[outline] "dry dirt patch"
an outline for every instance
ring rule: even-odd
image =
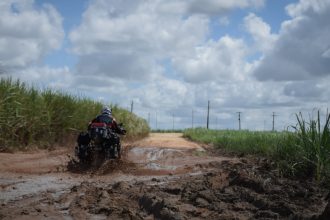
[[[72,153],[71,150],[62,148],[64,149],[57,149],[52,151],[46,150],[40,150],[32,152],[5,153],[0,153],[0,173],[8,172],[13,173],[40,174],[52,172],[58,172],[62,165],[63,167],[67,161],[69,153]]]
[[[135,146],[140,147],[146,147],[165,148],[184,149],[203,150],[203,149],[199,144],[189,141],[183,137],[182,133],[152,133],[146,138],[141,140],[134,143]]]

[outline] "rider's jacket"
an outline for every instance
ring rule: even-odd
[[[88,126],[88,130],[89,130],[95,125],[96,127],[101,126],[107,125],[106,126],[106,127],[111,129],[114,132],[118,134],[124,135],[126,134],[126,130],[117,124],[116,119],[110,115],[104,114],[100,114],[102,115],[99,115],[90,122]]]
[[[93,124],[98,123],[105,123],[107,127],[111,129],[115,132],[117,133],[121,133],[116,121],[115,118],[109,115],[105,114],[100,114],[102,115],[99,115],[90,122],[88,128],[90,128]]]
[[[105,114],[100,114],[102,115],[98,115],[94,120],[93,118],[92,123],[96,122],[100,123],[104,123],[108,126],[112,126],[112,124],[116,123],[114,118],[110,116]]]

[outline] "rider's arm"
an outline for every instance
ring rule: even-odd
[[[116,122],[115,118],[113,118],[112,127],[112,128],[116,133],[124,135],[126,134],[126,130],[125,130],[118,126],[117,122]]]
[[[112,123],[112,129],[117,132],[118,132],[118,125],[115,119],[116,118],[113,118]]]

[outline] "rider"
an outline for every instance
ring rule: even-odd
[[[118,128],[118,126],[115,119],[112,115],[112,110],[107,106],[106,106],[101,110],[101,114],[99,115],[90,122],[89,127],[90,129],[91,124],[94,123],[104,123],[109,127],[116,131]]]
[[[115,141],[115,142],[118,147],[118,155],[120,158],[120,141],[118,136],[117,135],[113,136],[109,135],[112,133],[111,131],[115,132],[115,133],[124,135],[126,132],[125,130],[119,127],[115,119],[112,115],[112,110],[107,106],[106,106],[102,108],[101,113],[100,115],[99,115],[90,122],[88,126],[88,130],[90,129],[93,123],[105,123],[108,129],[110,130],[108,137],[105,138],[108,139],[108,141]],[[111,138],[116,139],[114,140],[110,140]]]

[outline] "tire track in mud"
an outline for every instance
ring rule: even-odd
[[[62,187],[47,187],[40,191],[20,196],[10,200],[0,200],[0,219],[27,218],[104,219],[329,219],[330,209],[328,191],[307,180],[297,180],[281,178],[267,160],[251,158],[238,158],[214,157],[195,143],[188,142],[178,135],[162,134],[156,134],[144,140],[127,145],[123,159],[119,161],[113,161],[103,165],[99,170],[80,174],[70,173],[57,173],[43,174],[38,177],[47,179],[46,184],[62,184]],[[21,184],[35,178],[39,181],[35,176],[23,176],[19,178],[13,177],[2,190],[3,195]]]
[[[200,174],[193,175],[189,174],[174,176],[160,176],[145,180],[136,179],[128,181],[118,181],[113,183],[85,181],[74,186],[57,196],[49,192],[40,193],[40,196],[27,198],[18,202],[24,205],[24,209],[17,209],[17,202],[8,204],[5,214],[2,207],[0,213],[8,217],[26,215],[32,217],[46,215],[50,217],[69,217],[75,219],[84,219],[88,218],[97,219],[218,219],[318,219],[326,205],[324,198],[326,192],[322,190],[312,183],[302,183],[294,180],[280,179],[272,172],[267,172],[262,163],[254,167],[246,163],[234,163],[222,161],[208,164],[212,169]]]

